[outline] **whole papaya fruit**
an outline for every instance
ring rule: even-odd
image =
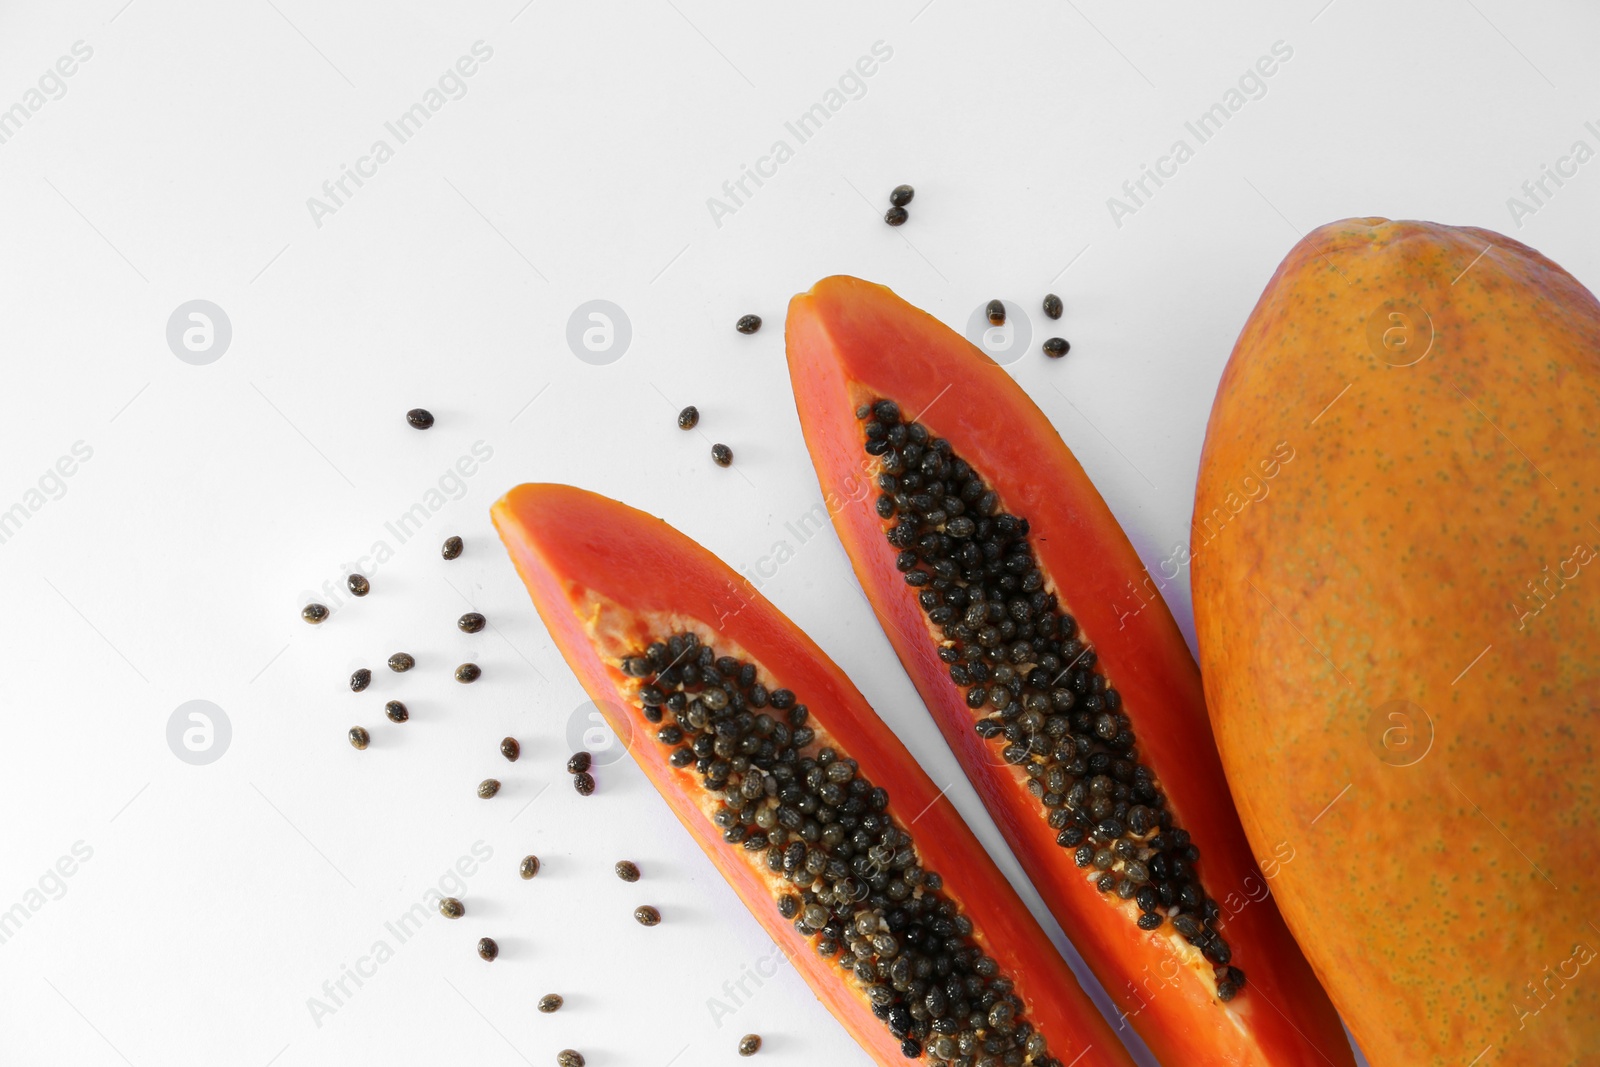
[[[1309,233],[1280,265],[1239,337],[1220,384],[1205,440],[1191,539],[1193,594],[1205,690],[1222,759],[1255,855],[1289,855],[1269,876],[1283,915],[1374,1067],[1600,1064],[1600,829],[1600,712],[1600,304],[1575,278],[1532,249],[1494,232],[1418,222],[1352,218]]]

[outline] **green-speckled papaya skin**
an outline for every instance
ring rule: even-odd
[[[1257,856],[1287,841],[1294,855],[1271,879],[1284,916],[1374,1067],[1600,1064],[1600,769],[1600,306],[1582,285],[1539,253],[1489,230],[1356,218],[1319,228],[1296,246],[1273,277],[1239,339],[1219,387],[1202,458],[1191,547],[1196,622],[1208,704],[1229,782]]]

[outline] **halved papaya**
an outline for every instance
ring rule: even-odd
[[[1197,667],[1177,627],[1116,520],[1044,415],[1002,369],[961,336],[883,287],[850,277],[830,277],[791,301],[786,329],[789,365],[802,428],[829,512],[868,599],[941,730],[1044,900],[1133,1027],[1163,1062],[1250,1065],[1351,1064],[1354,1058],[1334,1010],[1281,920],[1262,869],[1292,861],[1294,841],[1256,861],[1240,826],[1210,731]],[[1130,588],[1146,601],[1136,614],[1126,610]]]
[[[564,485],[519,485],[493,506],[494,521],[556,645],[671,809],[827,1007],[879,1065],[923,1057],[932,1064],[1128,1067],[1132,1061],[1056,950],[949,802],[841,672],[813,642],[731,568],[664,522],[602,496]]]

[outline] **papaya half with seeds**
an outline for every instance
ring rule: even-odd
[[[1578,281],[1536,251],[1494,232],[1418,222],[1352,218],[1311,232],[1283,260],[1243,329],[1217,389],[1197,488],[1192,546],[1196,626],[1214,730],[1247,833],[1258,849],[1288,839],[1298,854],[1273,883],[1284,915],[1374,1067],[1600,1064],[1600,924],[1593,901],[1600,875],[1600,571],[1590,566],[1600,552],[1600,305]],[[1262,459],[1286,441],[1295,456],[1255,504],[1233,513]]]
[[[1354,1059],[1336,1015],[1277,912],[1270,881],[1246,843],[1210,733],[1198,671],[1186,644],[1160,597],[1132,616],[1117,607],[1146,575],[1124,532],[1046,417],[1002,369],[960,335],[877,284],[834,276],[791,300],[787,324],[788,359],[801,425],[832,520],[879,620],[944,735],[1041,896],[1117,1005],[1119,1027],[1130,1024],[1164,1064],[1347,1065]],[[1285,857],[1268,845],[1260,861],[1275,871]]]
[[[951,805],[843,674],[813,642],[732,569],[660,520],[598,495],[562,485],[522,485],[493,505],[493,520],[558,649],[653,785],[820,999],[878,1064],[991,1062],[1043,1067],[1131,1067],[1132,1061],[1047,937]]]

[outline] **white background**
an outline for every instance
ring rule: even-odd
[[[865,275],[957,325],[993,295],[1031,309],[1052,289],[1065,298],[1066,361],[1028,354],[1009,369],[1057,423],[1152,567],[1184,539],[1210,397],[1234,338],[1274,266],[1303,230],[1367,213],[1493,227],[1535,245],[1593,286],[1599,274],[1600,163],[1591,163],[1517,228],[1505,202],[1600,120],[1594,9],[1503,0],[979,4],[954,0],[788,5],[662,0],[623,4],[103,0],[0,7],[0,108],[18,102],[78,40],[94,55],[0,147],[0,340],[7,392],[0,439],[0,509],[12,507],[80,440],[93,454],[0,548],[0,714],[0,910],[22,902],[30,917],[0,947],[0,1063],[17,1064],[549,1063],[570,1045],[596,1066],[734,1063],[740,1033],[765,1034],[761,1063],[865,1062],[787,969],[719,1025],[709,1003],[771,948],[627,761],[601,770],[597,796],[577,798],[561,770],[580,690],[553,650],[490,530],[487,505],[519,480],[571,480],[662,515],[743,570],[788,542],[795,554],[761,586],[841,663],[1022,881],[869,615],[831,532],[801,544],[786,528],[818,498],[788,392],[781,333],[786,298],[828,273]],[[493,856],[465,882],[466,919],[432,919],[320,1026],[307,1005],[480,840]],[[317,225],[306,203],[368,147],[480,39],[494,55],[355,195]],[[180,362],[164,339],[168,315],[194,298],[216,302],[232,321],[232,346],[208,367]],[[572,309],[599,297],[626,310],[633,342],[609,367],[580,362],[564,340]],[[167,747],[168,716],[193,698],[224,708],[233,738],[216,763],[190,767]],[[373,574],[374,593],[311,629],[297,609],[381,538],[396,554]],[[1208,144],[1184,131],[1279,40],[1294,54]],[[807,144],[784,130],[880,40],[893,55]],[[407,544],[385,530],[479,440],[493,455]],[[1196,156],[1118,227],[1106,201],[1183,136]],[[782,137],[795,156],[718,226],[706,202]],[[888,189],[906,181],[918,190],[903,230],[881,224]],[[58,883],[45,875],[79,841],[93,856]],[[449,681],[449,667],[471,657],[486,671],[470,689]],[[468,638],[452,622],[471,605],[495,627]],[[352,696],[344,677],[360,664],[378,669],[372,690]],[[523,760],[509,767],[495,751],[504,733],[522,738]],[[518,880],[517,859],[531,850],[546,861],[536,882]],[[673,413],[693,401],[704,433],[680,433]],[[625,856],[646,871],[634,887],[608,873]],[[403,679],[381,668],[401,648],[419,660]],[[403,423],[415,404],[439,416],[426,435]],[[1185,575],[1168,593],[1192,635]],[[666,918],[646,931],[629,914],[648,901]],[[409,725],[384,721],[383,700],[409,703]],[[358,721],[375,735],[364,754],[343,739]],[[735,449],[731,471],[710,464],[713,439]],[[467,555],[446,565],[437,547],[455,532]],[[472,948],[484,934],[504,950],[491,967]],[[731,327],[752,310],[768,324],[749,338]],[[549,990],[568,997],[554,1017],[532,1007]],[[492,802],[473,795],[489,773],[507,784]]]

